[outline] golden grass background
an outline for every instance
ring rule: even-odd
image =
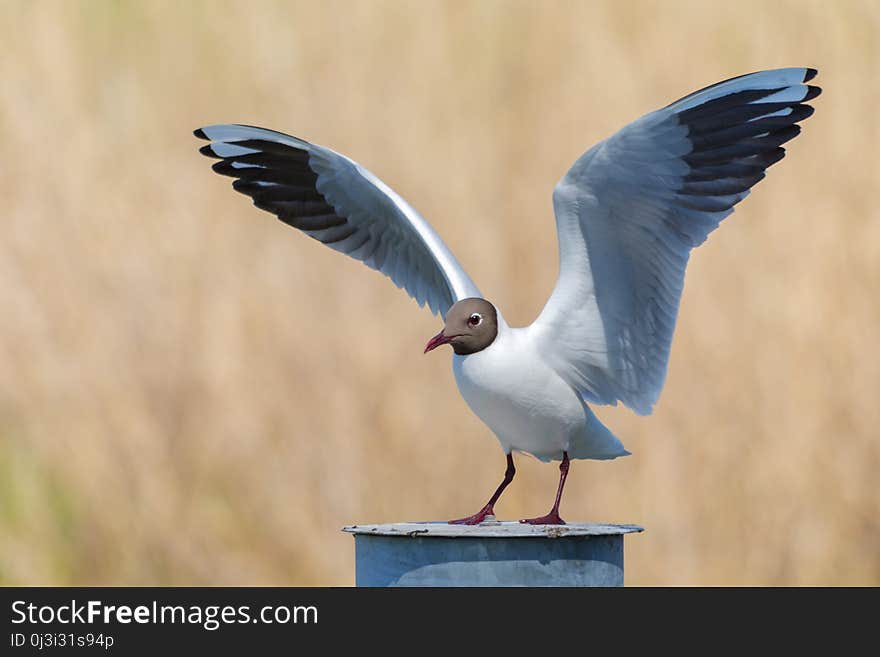
[[[496,440],[458,397],[447,353],[420,354],[440,324],[382,277],[306,238],[254,208],[211,171],[190,131],[214,122],[244,122],[286,131],[346,153],[382,177],[428,218],[513,326],[533,321],[555,282],[557,259],[550,194],[556,181],[581,152],[631,120],[707,84],[752,70],[791,65],[818,66],[824,93],[786,158],[692,258],[664,393],[653,417],[600,407],[597,412],[635,455],[611,463],[575,462],[562,511],[569,520],[639,522],[648,532],[626,540],[629,584],[880,584],[879,328],[880,214],[877,209],[880,87],[880,4],[873,2],[58,2],[0,4],[0,198],[0,584],[352,584],[353,540],[338,529],[348,523],[452,518],[476,511],[505,468]],[[546,512],[556,486],[557,468],[519,457],[519,475],[497,508],[504,519]]]

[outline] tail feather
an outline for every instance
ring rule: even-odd
[[[569,452],[569,457],[573,459],[584,459],[607,460],[629,455],[631,454],[622,443],[596,416],[588,406],[584,404],[587,420],[583,430],[572,441]]]

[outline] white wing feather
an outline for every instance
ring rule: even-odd
[[[803,84],[817,74],[814,69],[794,68],[753,73],[710,86],[637,120],[583,154],[560,181],[552,194],[559,241],[560,274],[551,298],[531,328],[547,361],[589,401],[614,405],[619,400],[640,414],[649,414],[663,387],[688,256],[749,192],[750,188],[764,177],[764,170],[785,155],[780,145],[799,134],[797,123],[812,114],[812,108],[802,103],[818,95],[821,89]]]
[[[352,160],[327,148],[278,132],[244,125],[226,124],[205,127],[195,131],[196,136],[213,142],[200,150],[203,154],[220,160],[213,167],[216,172],[236,178],[232,187],[252,198],[256,206],[273,213],[283,221],[336,250],[361,261],[392,279],[422,306],[427,303],[433,312],[444,316],[451,305],[460,299],[481,296],[479,290],[435,231],[408,203],[373,174]]]

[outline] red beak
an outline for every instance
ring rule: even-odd
[[[447,336],[441,331],[428,342],[423,353],[426,353],[442,345],[450,342],[456,336]]]

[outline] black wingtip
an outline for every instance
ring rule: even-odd
[[[815,110],[812,106],[808,105],[798,105],[792,109],[798,111],[797,121],[802,121],[812,116]]]
[[[786,149],[780,146],[773,150],[766,153],[761,156],[762,163],[765,168],[768,168],[783,159],[786,153]]]
[[[802,82],[806,83],[814,78],[818,74],[818,70],[814,68],[807,68]]]
[[[806,96],[799,102],[806,102],[818,96],[822,93],[822,89],[817,86],[808,85],[808,90]]]
[[[205,133],[201,127],[193,131],[194,136],[200,139],[207,140],[209,140],[209,138]]]
[[[204,156],[216,159],[223,159],[219,155],[214,152],[211,145],[205,145],[198,150]]]
[[[212,170],[221,175],[233,177],[238,177],[240,171],[233,166],[232,163],[226,160],[221,160],[212,164]]]

